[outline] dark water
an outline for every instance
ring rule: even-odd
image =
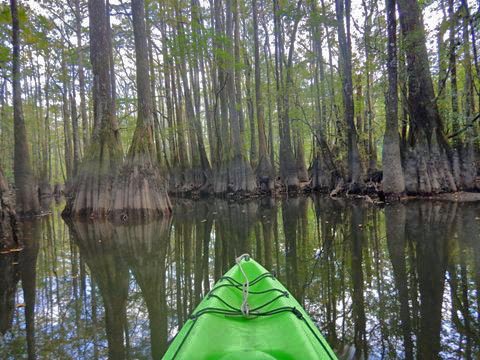
[[[323,198],[293,198],[276,202],[257,201],[240,204],[218,200],[176,203],[176,213],[172,219],[140,225],[116,226],[106,223],[65,223],[59,216],[60,206],[56,207],[53,215],[22,225],[24,252],[0,256],[0,335],[0,358],[23,358],[68,359],[124,358],[137,359],[160,358],[170,340],[195,306],[218,278],[233,265],[235,256],[247,252],[276,274],[304,306],[338,354],[348,352],[368,358],[478,358],[480,354],[480,297],[480,205],[424,202],[391,205],[381,209],[361,203]]]

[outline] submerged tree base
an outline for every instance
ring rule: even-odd
[[[256,171],[257,180],[258,186],[258,190],[262,193],[269,194],[275,190],[275,173],[271,163],[268,157],[265,155],[260,157]]]
[[[68,193],[66,206],[61,215],[70,218],[87,218],[94,219],[107,217],[111,207],[111,194],[114,180],[114,176],[106,174],[96,174],[92,172],[81,174],[81,176],[67,193]]]
[[[79,170],[79,174],[72,182],[66,191],[67,197],[66,207],[61,215],[68,218],[89,218],[91,219],[107,217],[112,206],[112,191],[118,170],[119,165],[121,164],[123,155],[117,132],[111,131],[108,128],[103,130],[98,143],[92,142],[83,162]]]
[[[205,170],[199,166],[191,169],[184,169],[181,167],[176,167],[171,170],[168,183],[169,185],[169,192],[180,196],[200,193],[201,194],[207,194],[212,191],[213,191],[211,181],[211,170]]]
[[[159,169],[151,165],[150,161],[146,160],[141,157],[136,157],[135,159],[126,162],[119,174],[114,188],[112,202],[112,207],[109,214],[110,217],[124,221],[131,219],[157,217],[171,214],[172,206],[167,191],[164,179],[160,176]]]

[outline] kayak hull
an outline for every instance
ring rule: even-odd
[[[336,359],[336,356],[315,325],[297,301],[279,281],[259,264],[252,259],[247,258],[241,260],[220,279],[197,307],[170,345],[163,359],[197,359],[226,360],[249,359],[267,360],[276,359],[282,360],[299,359]],[[249,310],[248,316],[241,311],[246,296]],[[245,277],[249,281],[248,296],[244,290]]]

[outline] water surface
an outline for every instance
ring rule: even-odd
[[[67,224],[60,218],[61,204],[53,208],[53,215],[21,224],[25,248],[22,252],[0,256],[0,358],[85,359],[139,359],[160,358],[184,321],[218,278],[232,266],[237,255],[247,252],[277,276],[303,305],[337,353],[367,358],[478,358],[480,354],[480,297],[480,205],[439,202],[412,202],[378,207],[351,201],[301,197],[275,201],[263,200],[235,203],[222,200],[176,201],[174,216],[170,219],[141,224],[115,226],[109,223],[77,222]]]

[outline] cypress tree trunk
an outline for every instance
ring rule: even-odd
[[[260,48],[258,30],[258,13],[257,0],[252,0],[253,25],[254,35],[254,51],[255,95],[255,101],[258,132],[258,142],[259,146],[258,163],[256,170],[257,182],[260,186],[260,190],[266,192],[271,192],[274,188],[274,170],[268,154],[265,128],[264,109],[263,99],[261,85],[261,76],[260,69],[261,67],[259,49]]]
[[[350,0],[335,0],[338,31],[339,47],[339,60],[342,70],[342,74],[344,113],[347,129],[348,159],[348,180],[350,183],[350,190],[357,193],[363,186],[362,172],[363,172],[358,146],[358,136],[354,121],[353,83],[352,82],[352,68],[351,47],[349,19],[350,15]],[[345,30],[345,20],[346,19],[347,26]]]
[[[110,44],[105,0],[89,0],[88,4],[89,10],[90,32],[90,54],[93,76],[94,129],[91,142],[79,169],[79,173],[73,182],[64,212],[64,216],[93,218],[100,217],[107,217],[113,205],[112,196],[112,190],[123,156],[121,143],[114,108],[114,93],[112,89],[112,72],[110,58]]]
[[[14,172],[16,191],[16,206],[17,214],[21,216],[27,216],[35,214],[39,212],[39,201],[34,178],[30,161],[30,154],[26,128],[23,114],[20,75],[20,28],[17,4],[16,0],[10,0],[12,19],[12,43],[13,47],[12,68],[13,101],[14,123]]]
[[[387,49],[388,53],[387,64],[388,88],[385,101],[386,103],[386,126],[384,138],[382,162],[383,170],[383,191],[388,195],[397,196],[405,192],[405,183],[401,161],[400,144],[400,137],[398,131],[398,84],[397,55],[396,32],[395,0],[386,0],[388,45]]]
[[[231,133],[233,151],[228,155],[228,183],[227,190],[234,193],[251,192],[255,190],[256,186],[252,170],[243,152],[244,140],[241,123],[243,122],[239,100],[239,79],[236,75],[235,67],[238,56],[238,33],[237,29],[238,25],[238,9],[236,0],[226,0],[226,21],[227,51],[230,56],[227,67],[226,89],[228,93],[228,109]]]
[[[462,25],[463,45],[463,67],[465,72],[464,91],[464,117],[466,125],[470,124],[475,113],[474,88],[474,83],[472,70],[472,66],[469,37],[469,12],[467,0],[461,0]],[[474,138],[478,138],[478,131],[476,127],[470,126],[466,132],[462,147],[458,149],[460,161],[460,178],[457,184],[460,188],[473,191],[476,187],[475,178],[476,180],[476,172]]]
[[[398,8],[407,62],[408,90],[408,100],[410,121],[409,144],[405,158],[405,183],[407,192],[415,194],[428,194],[443,191],[456,191],[457,187],[451,169],[451,150],[444,135],[443,128],[435,99],[433,84],[430,72],[424,27],[421,18],[421,10],[416,0],[398,0]]]
[[[452,132],[457,132],[459,129],[458,106],[458,96],[456,55],[456,17],[454,14],[454,7],[453,0],[448,0],[448,13],[450,25],[449,30],[449,59],[450,81],[451,102],[452,112]]]
[[[339,174],[335,164],[334,158],[325,137],[325,133],[327,122],[326,93],[325,82],[326,82],[324,65],[322,35],[322,25],[312,20],[312,46],[315,57],[314,66],[314,82],[317,94],[315,98],[316,104],[316,112],[317,116],[315,128],[315,155],[312,167],[312,188],[321,191],[331,191],[339,180],[338,176]],[[320,16],[319,12],[314,1],[311,5],[312,16]]]
[[[122,169],[115,188],[113,211],[115,216],[120,215],[124,221],[127,216],[136,217],[148,217],[162,215],[167,215],[171,213],[171,204],[167,192],[166,184],[160,174],[157,161],[153,135],[154,128],[153,119],[153,108],[149,76],[149,65],[145,18],[145,5],[144,0],[131,0],[135,44],[138,109],[137,122],[131,145],[124,165]]]
[[[277,97],[277,108],[280,138],[280,173],[283,183],[287,190],[297,191],[299,184],[299,179],[297,173],[297,168],[293,152],[289,117],[290,95],[291,87],[293,87],[293,81],[291,71],[292,67],[294,44],[300,18],[298,12],[301,5],[301,1],[297,2],[296,16],[292,31],[288,57],[285,66],[285,82],[284,79],[284,66],[285,60],[284,37],[284,30],[282,26],[281,6],[278,0],[273,0],[275,46],[275,69]]]
[[[230,140],[228,114],[229,111],[226,90],[227,76],[225,60],[220,54],[225,51],[224,41],[220,40],[225,38],[225,21],[222,10],[222,0],[214,0],[213,23],[214,21],[215,36],[213,44],[216,54],[216,59],[217,64],[216,69],[211,69],[216,73],[214,74],[215,80],[214,90],[215,96],[215,110],[214,114],[215,124],[215,161],[214,184],[214,193],[219,194],[226,193],[228,185],[228,174],[227,163],[229,152]]]
[[[204,138],[204,133],[200,119],[201,107],[200,84],[200,72],[202,75],[202,81],[203,79],[204,68],[203,59],[203,46],[200,40],[203,36],[202,31],[201,7],[197,0],[192,0],[192,30],[195,34],[194,38],[195,56],[193,60],[193,74],[192,79],[195,102],[195,111],[196,115],[194,121],[195,134],[198,140],[198,150],[200,158],[201,172],[201,183],[199,189],[202,193],[211,190],[211,166],[207,154]],[[208,88],[205,80],[203,81],[204,103],[207,124],[210,122],[209,115]]]

